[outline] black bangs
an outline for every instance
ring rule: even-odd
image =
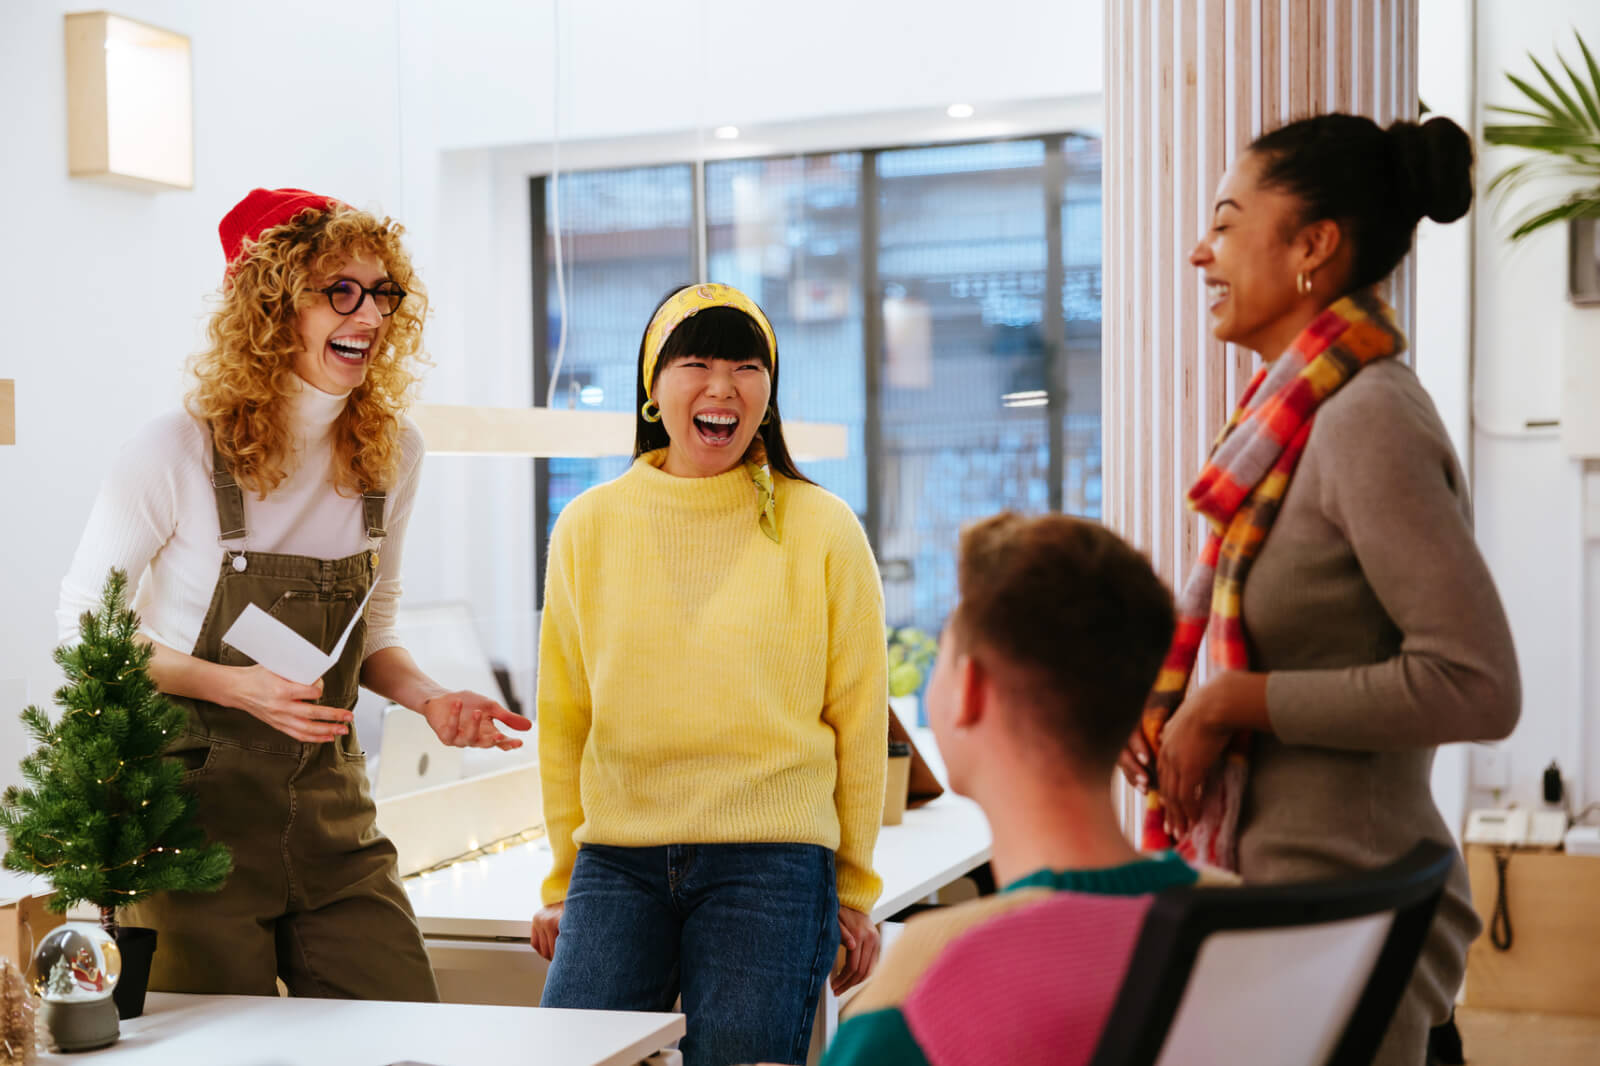
[[[667,338],[657,362],[657,373],[673,358],[693,355],[716,360],[737,361],[757,358],[770,372],[772,361],[765,335],[756,321],[744,312],[731,307],[713,307],[701,311],[679,324]]]
[[[771,470],[791,480],[813,483],[799,471],[786,445],[778,402],[779,374],[775,351],[769,350],[766,334],[756,320],[745,312],[729,307],[712,307],[701,311],[680,323],[666,339],[656,362],[655,375],[675,358],[694,356],[721,361],[758,360],[770,373],[771,395],[767,415],[757,432],[765,445]],[[636,373],[635,434],[634,457],[670,445],[670,438],[662,422],[644,419],[642,411],[647,399],[643,377],[644,341],[642,337]],[[656,308],[657,312],[671,297],[671,293]]]

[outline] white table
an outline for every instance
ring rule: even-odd
[[[540,840],[405,882],[406,887],[425,937],[528,942],[534,912],[539,907],[539,889],[553,862],[548,840]],[[884,882],[884,890],[870,915],[877,923],[972,871],[990,858],[990,828],[980,809],[969,800],[948,793],[923,807],[906,811],[901,825],[881,827],[873,862]]]
[[[556,1010],[521,1007],[151,993],[142,1017],[122,1022],[119,1042],[99,1051],[42,1055],[40,1063],[71,1064],[104,1060],[107,1066],[378,1066],[406,1062],[440,1066],[483,1066],[501,1063],[537,1063],[541,1066],[630,1066],[683,1036],[686,1023],[682,1014]]]
[[[528,942],[533,912],[539,908],[539,889],[553,862],[548,840],[543,839],[405,882],[407,890],[425,938]],[[874,855],[874,865],[884,882],[883,891],[870,916],[878,923],[967,874],[991,858],[991,833],[986,819],[976,804],[949,791],[927,805],[906,811],[901,825],[881,827]],[[914,730],[917,747],[937,776],[944,780],[943,768],[931,731]]]
[[[537,1005],[548,965],[529,946],[533,912],[539,908],[539,889],[553,862],[548,840],[540,840],[405,882],[444,998],[452,1002]],[[948,792],[929,804],[905,812],[902,825],[881,827],[873,862],[885,885],[871,916],[878,923],[971,872],[991,858],[991,837],[987,820],[974,802]],[[836,1026],[837,1004],[830,989],[821,1004],[812,1047],[813,1062]],[[916,744],[941,780],[944,774],[932,736],[923,729],[916,734]]]

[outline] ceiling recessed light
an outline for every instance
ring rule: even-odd
[[[717,127],[714,131],[714,136],[719,139],[730,140],[738,138],[740,132],[737,126],[729,125]]]
[[[958,103],[950,105],[947,109],[947,115],[952,118],[962,119],[971,117],[974,113],[974,108],[971,104]]]

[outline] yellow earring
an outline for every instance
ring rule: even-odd
[[[1302,272],[1297,275],[1296,287],[1299,293],[1303,295],[1308,295],[1312,292],[1313,284],[1310,273]]]
[[[654,399],[650,397],[642,406],[640,410],[641,417],[646,421],[652,423],[656,423],[660,421],[662,416],[658,405]]]
[[[771,423],[773,415],[773,410],[769,407],[766,411],[761,423],[763,426],[768,425]]]

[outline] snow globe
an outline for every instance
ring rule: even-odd
[[[43,1001],[40,1017],[54,1045],[62,1051],[78,1051],[106,1046],[116,1041],[119,1034],[118,1013],[111,994],[121,974],[121,954],[114,939],[96,924],[70,921],[47,934],[37,948],[27,977],[31,986]]]

